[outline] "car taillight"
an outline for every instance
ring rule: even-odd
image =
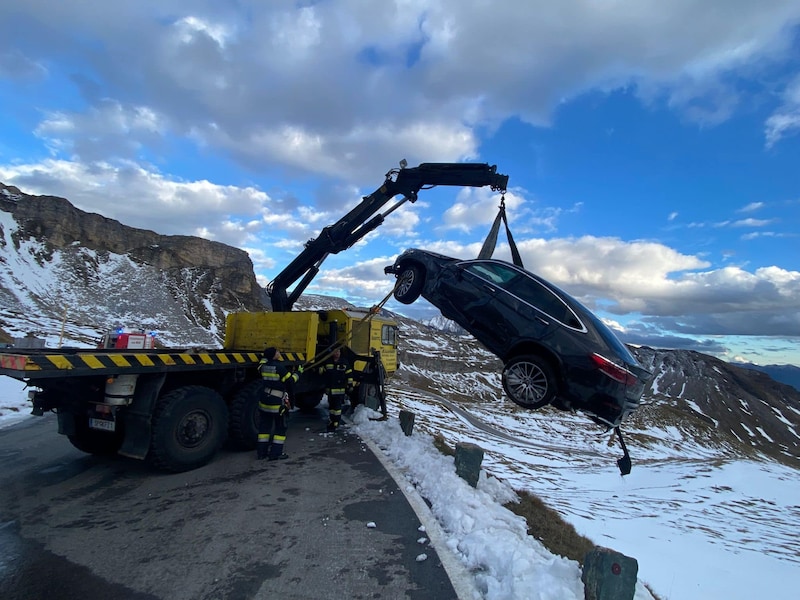
[[[592,353],[591,359],[600,371],[614,380],[627,386],[638,384],[638,379],[633,373],[598,354]]]

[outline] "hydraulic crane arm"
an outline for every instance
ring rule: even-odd
[[[364,197],[359,204],[337,222],[324,228],[318,237],[308,241],[303,251],[282,271],[278,274],[268,287],[273,311],[280,312],[290,311],[298,298],[317,274],[322,263],[329,254],[335,254],[347,249],[383,223],[384,219],[406,201],[416,202],[419,190],[440,185],[474,187],[490,186],[494,191],[506,191],[509,176],[497,173],[496,166],[483,163],[423,163],[416,167],[405,167],[405,161],[401,161],[401,168],[389,171],[383,184],[373,193]],[[404,197],[383,214],[374,215],[381,207],[398,195]],[[293,290],[289,292],[288,287],[298,281]]]

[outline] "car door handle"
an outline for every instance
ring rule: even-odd
[[[483,285],[484,289],[485,289],[491,293],[495,293],[497,291],[496,288],[488,284],[485,284]]]
[[[549,325],[549,321],[546,320],[540,316],[537,315],[535,318],[536,320],[545,325]]]

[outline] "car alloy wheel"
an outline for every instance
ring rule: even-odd
[[[541,357],[534,355],[524,355],[511,359],[504,367],[502,374],[503,387],[510,399],[519,406],[529,409],[538,409],[550,403],[556,397],[557,387],[554,373],[548,362]]]

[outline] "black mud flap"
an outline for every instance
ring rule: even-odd
[[[146,457],[150,447],[152,432],[152,418],[155,401],[158,396],[166,378],[166,374],[157,374],[155,375],[141,375],[137,382],[132,404],[124,410],[124,428],[125,436],[121,447],[117,453],[131,458],[142,459]]]
[[[57,412],[58,426],[58,433],[64,435],[70,436],[76,434],[75,416],[71,413],[67,412]]]
[[[632,462],[628,451],[623,439],[621,431],[619,427],[615,427],[615,431],[624,453],[623,457],[617,460],[617,464],[621,474],[623,476],[630,474],[632,467]]]

